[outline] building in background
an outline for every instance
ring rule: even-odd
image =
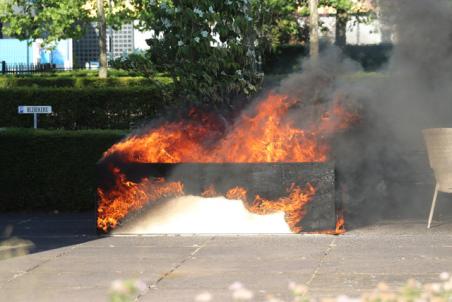
[[[32,46],[28,44],[28,41],[22,41],[15,39],[6,38],[4,39],[0,39],[0,61],[4,61],[8,64],[12,64],[16,65],[21,64],[25,64],[30,65],[33,61],[33,50]]]
[[[81,39],[74,40],[70,39],[59,41],[51,51],[42,46],[42,41],[38,40],[34,42],[24,41],[7,37],[0,38],[0,62],[4,61],[9,65],[51,64],[55,64],[58,69],[85,68],[97,68],[99,57],[98,33],[95,22],[87,26],[85,34]],[[120,30],[107,30],[107,51],[110,59],[114,59],[131,53],[137,50],[145,50],[149,48],[145,41],[152,36],[152,32],[142,32],[134,28],[133,24],[124,24]]]
[[[154,31],[142,31],[136,28],[138,25],[138,21],[134,21],[134,50],[142,51],[147,50],[150,48],[146,41],[147,40],[153,37],[154,37],[155,33]]]
[[[109,59],[115,59],[119,57],[127,55],[138,50],[144,50],[149,48],[145,41],[152,36],[152,32],[143,32],[136,29],[132,23],[128,24],[124,24],[119,30],[107,29],[107,51]],[[87,27],[85,35],[80,39],[74,40],[73,45],[74,66],[81,67],[89,67],[98,66],[99,51],[98,32],[95,22]]]
[[[377,17],[364,22],[359,22],[356,16],[352,16],[350,20],[347,22],[346,31],[346,41],[347,45],[366,45],[389,44],[394,43],[394,35],[392,29],[381,22]],[[335,40],[336,26],[336,18],[335,14],[330,14],[324,13],[319,16],[320,23],[321,25],[320,38],[333,44]],[[300,26],[305,26],[310,23],[307,17],[300,18]]]
[[[379,0],[351,0],[355,3],[352,8],[351,17],[346,26],[346,44],[351,45],[366,45],[389,44],[394,43],[394,38],[393,29],[383,23],[381,19],[378,18],[378,8],[375,4]],[[321,27],[320,37],[324,40],[331,42],[335,41],[336,35],[336,9],[327,6],[319,7],[319,19]],[[309,24],[307,18],[302,18],[301,23],[303,25]]]
[[[118,30],[113,30],[107,31],[107,41],[110,41],[107,45],[107,51],[111,59],[115,59],[124,55],[131,54],[134,50],[134,29],[133,24],[125,24]]]
[[[71,39],[59,41],[53,48],[49,50],[42,46],[42,41],[38,40],[34,42],[26,41],[21,41],[17,39],[9,38],[0,39],[0,61],[5,61],[8,66],[27,65],[52,64],[59,69],[71,69],[73,60],[72,55],[72,41]]]
[[[98,66],[99,54],[98,36],[98,32],[95,24],[94,23],[87,26],[85,30],[85,35],[81,39],[73,40],[73,55],[74,67],[79,68],[90,67],[94,65]]]

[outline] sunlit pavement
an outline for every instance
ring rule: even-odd
[[[208,291],[213,295],[213,301],[231,301],[228,285],[238,280],[256,293],[255,301],[261,301],[268,293],[283,299],[289,297],[288,282],[293,281],[308,285],[311,297],[335,296],[339,294],[358,296],[361,292],[374,288],[378,282],[384,281],[392,285],[400,285],[408,279],[413,277],[423,282],[437,281],[439,273],[446,271],[452,272],[452,219],[436,222],[432,229],[426,230],[426,221],[387,221],[353,230],[342,236],[310,235],[174,236],[140,236],[98,237],[93,228],[94,218],[91,214],[39,215],[35,216],[2,214],[0,218],[0,232],[4,233],[3,242],[0,246],[0,258],[13,257],[0,262],[0,301],[106,301],[111,282],[116,279],[140,278],[148,285],[148,290],[136,300],[141,301],[193,301],[195,296],[201,292]],[[29,255],[15,256],[31,247],[32,242],[34,247]],[[25,240],[14,240],[10,237],[19,237]]]

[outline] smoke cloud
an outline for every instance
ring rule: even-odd
[[[336,162],[337,176],[337,199],[341,201],[349,228],[382,219],[392,219],[401,217],[426,219],[433,191],[434,178],[429,167],[421,129],[436,127],[452,127],[452,4],[446,0],[427,1],[423,0],[380,0],[380,16],[386,27],[393,29],[395,41],[391,56],[387,64],[373,76],[362,76],[362,67],[336,48],[330,47],[324,50],[316,63],[304,58],[300,71],[291,75],[279,83],[268,88],[302,101],[291,109],[287,117],[303,129],[314,122],[337,101],[360,113],[361,120],[358,125],[331,137],[333,154],[332,159]],[[232,211],[227,220],[219,225],[230,225],[239,217],[243,218],[240,229],[218,230],[206,225],[200,229],[186,230],[190,233],[208,232],[215,233],[251,233],[268,232],[253,229],[256,225],[255,217],[242,217],[246,213],[241,204],[223,200],[213,200],[191,197],[169,201],[167,206],[157,210],[142,220],[143,224],[134,226],[133,233],[179,233],[188,225],[197,226],[192,222],[180,223],[187,219],[209,222],[208,217],[226,217],[223,211]],[[261,224],[276,227],[282,219],[264,216],[258,219],[271,219]],[[224,129],[231,127],[230,119],[224,118]],[[262,98],[257,97],[251,108]],[[240,208],[236,214],[236,205]],[[274,227],[269,232],[276,232]]]
[[[410,218],[426,219],[434,187],[434,177],[428,165],[428,161],[421,130],[427,128],[452,127],[452,4],[446,0],[427,1],[423,0],[381,0],[379,15],[385,26],[392,29],[395,39],[389,62],[373,76],[360,76],[361,66],[347,57],[338,49],[330,47],[323,52],[317,63],[305,59],[299,73],[292,74],[275,89],[302,100],[303,105],[292,115],[302,125],[318,118],[318,104],[327,106],[338,99],[359,111],[362,119],[359,126],[333,138],[334,150],[333,158],[336,162],[339,194],[344,206],[349,226],[366,224],[379,219]]]

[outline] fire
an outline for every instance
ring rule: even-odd
[[[100,230],[106,231],[117,226],[118,222],[126,216],[126,214],[133,210],[140,209],[148,203],[156,201],[166,197],[175,197],[184,195],[183,184],[179,182],[166,182],[161,178],[150,180],[146,178],[137,183],[127,180],[124,174],[117,168],[113,168],[112,172],[116,177],[116,185],[113,190],[106,192],[99,188],[98,193],[100,200],[98,208],[98,214],[97,225]]]
[[[191,119],[174,122],[167,122],[145,132],[132,135],[111,147],[103,156],[104,160],[113,155],[128,163],[250,163],[305,162],[327,162],[330,149],[326,138],[336,131],[347,128],[350,124],[356,121],[356,115],[347,111],[338,101],[328,110],[324,108],[321,116],[307,127],[299,128],[289,114],[291,109],[298,106],[300,102],[287,96],[270,93],[266,98],[257,104],[252,112],[244,113],[229,129],[220,120],[208,115],[202,116],[192,112]],[[104,231],[113,228],[130,212],[165,197],[180,196],[184,194],[182,183],[166,182],[162,179],[143,179],[137,183],[130,181],[115,167],[113,171],[116,178],[115,187],[108,191],[98,189],[100,200],[98,211],[98,228]],[[303,209],[315,194],[315,188],[309,184],[305,189],[294,185],[288,189],[288,195],[277,200],[267,200],[257,195],[254,200],[248,202],[246,189],[239,187],[230,189],[226,194],[226,198],[242,200],[247,210],[262,215],[279,211],[285,212],[285,219],[293,232],[300,232],[299,223],[305,214]],[[219,195],[213,186],[204,189],[202,197],[213,197]]]
[[[247,209],[252,213],[262,215],[270,214],[278,212],[285,212],[285,219],[291,230],[295,233],[299,233],[303,230],[299,225],[305,213],[304,208],[306,204],[310,201],[315,194],[316,190],[309,182],[306,188],[302,189],[294,184],[288,189],[288,196],[280,198],[276,200],[271,200],[265,199],[257,195],[251,203],[248,203],[247,196],[247,189],[240,187],[235,187],[229,190],[226,194],[226,198],[231,199],[239,199],[243,201]]]
[[[330,133],[347,127],[353,117],[337,104],[324,114],[317,125],[313,125],[310,129],[300,129],[295,126],[292,119],[287,118],[288,110],[298,103],[286,96],[271,94],[256,106],[254,114],[245,114],[233,125],[231,130],[226,133],[221,133],[223,129],[209,119],[198,122],[190,120],[173,123],[166,123],[144,134],[136,134],[110,148],[104,155],[104,159],[113,154],[119,154],[126,160],[130,162],[154,163],[207,162],[211,163],[234,162],[240,163],[283,162],[325,162],[328,158],[329,146],[323,138]],[[215,141],[218,136],[222,137]],[[214,139],[215,144],[211,144]]]
[[[208,186],[201,194],[202,197],[208,198],[220,196],[220,194],[216,192],[215,186],[211,184],[211,185]]]

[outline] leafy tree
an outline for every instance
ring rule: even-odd
[[[336,12],[336,31],[335,44],[340,47],[344,47],[346,44],[346,27],[348,22],[353,15],[358,17],[358,22],[364,22],[369,21],[373,14],[369,14],[367,3],[371,2],[374,4],[375,0],[316,0],[318,3],[318,7],[328,7],[333,8]],[[300,8],[301,14],[306,15],[310,15],[310,9],[309,4],[313,2],[313,0],[304,0],[300,2]]]
[[[302,1],[298,0],[252,0],[252,13],[255,19],[254,24],[260,43],[259,47],[264,58],[269,54],[275,51],[281,45],[299,40],[301,33],[301,29],[298,20],[297,11],[299,6]]]
[[[99,77],[107,77],[106,44],[106,23],[108,19],[115,26],[120,22],[118,18],[110,17],[114,12],[119,10],[122,17],[126,16],[125,9],[129,13],[133,11],[124,3],[128,0],[32,0],[7,0],[4,17],[2,18],[7,25],[4,30],[8,35],[16,37],[20,39],[43,39],[43,44],[51,48],[57,40],[72,38],[79,38],[83,35],[86,25],[92,22],[97,21],[99,32],[100,60]],[[127,20],[123,17],[122,22]],[[108,13],[106,17],[105,11]]]
[[[7,10],[7,5],[9,2],[9,0],[0,0],[0,39],[3,39],[3,29],[4,23],[5,13]]]
[[[346,43],[346,28],[347,24],[350,19],[352,14],[358,14],[363,13],[362,7],[363,7],[362,3],[368,2],[368,0],[320,0],[319,3],[320,6],[328,6],[334,8],[336,11],[336,27],[335,44],[340,47],[345,47]],[[357,20],[360,22],[368,18],[362,18]]]
[[[118,58],[111,60],[109,64],[112,68],[125,70],[126,71],[134,72],[140,75],[147,77],[151,79],[155,74],[155,68],[152,62],[149,57],[149,54],[142,51],[134,52],[126,56],[122,56]]]
[[[137,4],[142,28],[155,30],[155,36],[148,40],[150,47],[149,54],[152,62],[159,71],[168,72],[173,79],[180,100],[186,100],[190,103],[214,103],[219,104],[232,99],[239,94],[248,95],[256,91],[259,77],[256,71],[255,34],[253,28],[253,18],[251,14],[251,9],[246,0],[225,1],[221,0],[182,0],[166,1],[144,0]]]

